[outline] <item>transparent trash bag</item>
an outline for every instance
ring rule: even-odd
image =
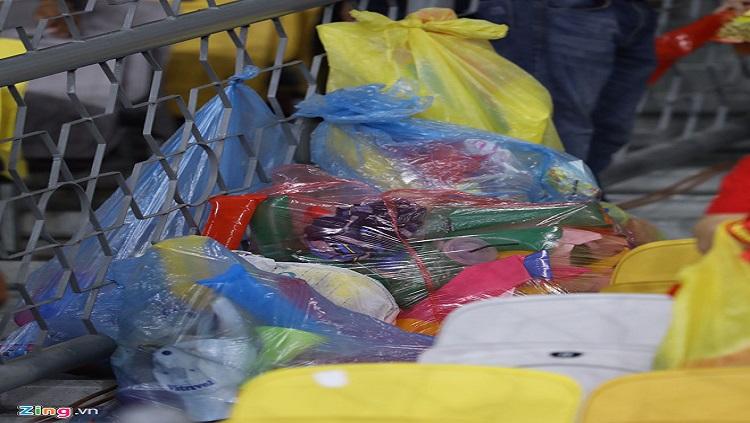
[[[160,147],[177,176],[175,189],[159,161],[155,157],[141,164],[140,171],[133,174],[128,182],[130,193],[118,190],[92,214],[92,224],[83,232],[88,234],[100,229],[103,234],[88,237],[79,245],[64,247],[56,257],[30,275],[27,288],[36,303],[44,303],[37,309],[50,327],[43,344],[50,344],[87,333],[83,320],[87,295],[73,292],[73,281],[81,291],[103,284],[103,278],[111,261],[140,254],[156,239],[165,239],[189,234],[200,220],[193,208],[168,202],[179,195],[183,204],[198,204],[218,192],[243,192],[260,188],[264,184],[256,174],[256,166],[269,172],[287,159],[287,143],[277,119],[260,96],[243,84],[243,80],[256,76],[258,68],[248,67],[243,74],[235,76],[224,90],[226,103],[217,95],[195,114],[192,129],[186,124]],[[40,332],[30,310],[16,314],[15,321],[21,327],[7,339],[0,351],[5,356],[23,354],[39,342]],[[60,256],[65,257],[70,273],[61,266]],[[252,151],[252,143],[260,147],[255,157]],[[169,212],[160,217],[150,217],[163,212],[169,208]],[[207,149],[198,142],[205,142],[213,148]],[[203,140],[196,138],[198,132]]]
[[[497,296],[599,291],[609,283],[614,266],[628,250],[628,242],[597,202],[578,202],[533,204],[492,199],[449,190],[394,190],[379,194],[358,182],[331,178],[314,168],[295,165],[282,168],[276,176],[279,182],[263,191],[265,198],[256,205],[250,221],[250,240],[243,246],[253,252],[281,262],[317,263],[353,270],[379,281],[390,291],[401,309],[396,324],[407,330],[428,334],[436,333],[442,320],[451,311],[466,303]],[[232,221],[234,216],[227,214],[219,217]]]
[[[114,282],[113,289],[100,293],[92,313],[92,321],[99,331],[114,338],[119,344],[111,361],[118,381],[118,398],[124,402],[154,402],[182,409],[194,421],[210,421],[226,418],[240,384],[251,377],[274,368],[347,362],[415,361],[419,354],[432,343],[432,337],[408,333],[377,319],[336,306],[302,280],[262,271],[210,238],[197,236],[187,236],[163,241],[148,249],[142,256],[113,262],[107,278]]]
[[[590,171],[581,160],[543,146],[531,144],[505,136],[440,122],[413,118],[429,106],[429,98],[417,97],[400,85],[384,91],[382,85],[369,85],[339,90],[323,96],[314,96],[298,105],[297,115],[307,117],[320,117],[324,120],[313,133],[311,144],[312,161],[334,176],[363,181],[383,191],[402,188],[429,189],[454,189],[473,194],[531,202],[585,200],[599,195],[599,189]]]

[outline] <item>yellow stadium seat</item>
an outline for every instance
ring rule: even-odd
[[[624,256],[616,267],[612,276],[612,284],[606,288],[602,291],[613,293],[667,293],[678,281],[678,274],[682,268],[698,261],[701,255],[697,248],[696,239],[683,239],[679,240],[659,241],[645,244],[634,249]]]
[[[750,368],[694,369],[688,370],[653,372],[619,378],[608,382],[592,393],[581,414],[583,423],[711,423],[750,422]]]
[[[191,89],[211,82],[209,76],[199,63],[201,39],[193,39],[170,46],[170,60],[167,66],[165,79],[166,91],[170,94],[180,94],[187,103]],[[284,56],[285,63],[297,59],[311,61],[315,26],[319,22],[320,10],[316,8],[284,16],[280,20],[288,38]],[[246,49],[254,64],[261,68],[273,66],[279,40],[273,21],[267,20],[250,25],[247,38]],[[208,62],[219,78],[227,78],[235,73],[236,46],[227,33],[217,33],[209,36]],[[262,95],[265,95],[270,73],[266,72],[247,82],[251,87]],[[183,0],[180,9],[182,14],[198,11],[207,7],[206,0]],[[216,89],[208,88],[200,91],[198,95],[198,106],[203,104],[216,94]],[[217,5],[233,2],[237,0],[216,0]],[[169,104],[174,113],[179,113],[175,104]]]
[[[17,105],[10,92],[7,88],[0,88],[0,140],[13,137],[15,128],[17,111]],[[21,41],[13,39],[0,39],[0,59],[22,54],[27,52]],[[0,175],[10,177],[7,168],[10,158],[12,146],[11,142],[4,142],[0,141]],[[17,169],[21,177],[25,177],[27,173],[26,163],[22,159],[17,165]],[[19,93],[23,94],[26,83],[16,84]]]
[[[359,364],[318,366],[279,370],[265,374],[248,382],[240,391],[237,402],[227,423],[254,423],[258,422],[291,423],[342,423],[346,422],[393,423],[416,422],[507,423],[572,423],[576,415],[582,391],[574,381],[566,377],[534,370],[455,365],[440,365],[389,363],[385,364]]]

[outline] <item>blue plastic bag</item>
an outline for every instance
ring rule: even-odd
[[[139,257],[113,262],[108,277],[116,283],[116,291],[100,295],[93,312],[93,321],[100,331],[114,338],[119,343],[112,362],[118,381],[120,400],[155,402],[181,408],[195,421],[219,420],[227,417],[238,387],[247,379],[265,371],[281,367],[350,362],[413,361],[433,342],[431,337],[407,333],[380,320],[336,306],[300,279],[260,271],[209,237],[189,236],[159,242]]]
[[[363,181],[383,191],[404,188],[431,189],[455,189],[472,194],[532,202],[558,202],[588,200],[600,193],[593,175],[581,160],[549,148],[500,135],[451,124],[411,117],[428,108],[431,100],[414,96],[399,84],[385,92],[382,85],[369,85],[335,91],[325,96],[317,95],[299,104],[297,116],[320,117],[325,121],[313,132],[311,148],[312,160],[324,170],[339,177]]]
[[[38,309],[49,326],[46,338],[41,343],[47,345],[87,333],[82,317],[87,295],[73,292],[70,281],[73,277],[82,290],[101,283],[111,261],[140,254],[155,240],[187,235],[193,230],[187,219],[200,220],[192,207],[177,209],[174,200],[170,206],[168,199],[176,194],[170,191],[169,180],[160,163],[152,158],[129,181],[132,191],[132,201],[130,209],[124,192],[118,190],[96,211],[95,216],[105,232],[104,236],[111,251],[107,252],[97,237],[90,237],[77,246],[63,248],[73,272],[69,277],[56,257],[30,276],[27,288],[37,303],[49,301]],[[238,193],[252,191],[265,185],[257,176],[248,190],[247,182],[256,172],[256,162],[266,173],[289,160],[289,148],[277,118],[258,94],[242,82],[257,75],[258,68],[248,67],[243,74],[235,76],[225,91],[231,110],[226,107],[219,96],[214,97],[195,114],[193,129],[184,124],[161,148],[177,175],[177,192],[185,204],[197,204],[222,190]],[[16,314],[16,323],[22,327],[8,337],[0,349],[4,356],[15,356],[25,353],[39,342],[40,330],[29,311]],[[147,218],[165,210],[164,202],[172,211],[161,217]],[[132,204],[136,204],[144,218],[136,217]],[[213,158],[206,151],[205,144],[210,146]],[[220,180],[225,187],[214,186],[214,182]],[[201,134],[202,140],[196,140],[195,131]],[[61,299],[54,300],[64,288]],[[224,143],[216,141],[226,136]],[[124,223],[119,225],[124,214]]]

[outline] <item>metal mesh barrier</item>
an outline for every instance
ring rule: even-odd
[[[177,187],[181,175],[176,164],[189,150],[198,148],[211,157],[211,165],[221,160],[223,141],[236,135],[223,128],[216,139],[204,139],[194,122],[196,112],[206,99],[218,94],[227,112],[233,107],[223,90],[231,76],[251,64],[262,68],[253,85],[264,96],[283,128],[290,162],[306,131],[304,121],[292,119],[279,91],[285,77],[301,90],[298,98],[316,92],[316,82],[323,55],[312,55],[313,25],[331,20],[334,7],[331,0],[238,1],[198,0],[89,0],[76,5],[62,0],[52,2],[57,11],[35,23],[31,17],[42,3],[25,0],[4,0],[0,6],[0,24],[4,36],[18,38],[28,52],[0,61],[0,84],[18,108],[13,136],[0,141],[12,146],[6,171],[11,183],[4,183],[0,205],[0,224],[3,228],[0,259],[16,261],[16,272],[8,275],[13,299],[20,297],[21,301],[9,301],[0,321],[3,334],[14,328],[13,315],[29,310],[46,338],[47,325],[26,285],[37,260],[52,257],[60,263],[64,273],[55,291],[59,294],[45,303],[58,300],[67,288],[88,299],[81,322],[91,334],[49,349],[38,348],[22,358],[6,359],[0,365],[0,391],[9,389],[111,351],[112,342],[99,335],[89,318],[98,290],[108,283],[101,271],[94,282],[83,286],[78,282],[72,258],[85,240],[95,238],[102,253],[110,261],[115,254],[108,242],[108,235],[123,225],[127,211],[139,219],[165,220],[170,214],[181,213],[195,234],[208,195],[232,192],[222,185],[222,174],[217,168],[199,201],[189,203]],[[132,200],[132,190],[142,170],[151,163],[160,163],[171,190],[155,213],[143,213],[143,205]],[[94,212],[100,201],[115,190],[123,194],[122,214],[112,225],[101,225]],[[168,155],[159,149],[169,132],[159,126],[163,117],[171,131],[182,122],[186,143]],[[269,170],[259,165],[248,168],[244,186],[232,191],[247,189],[256,178],[268,180]],[[185,92],[170,86],[170,75],[183,73],[187,81],[202,81]],[[20,216],[29,216],[31,233],[23,235],[16,231]],[[150,236],[151,243],[164,239],[163,225],[157,224]],[[136,162],[121,159],[135,148],[147,157]],[[30,173],[26,176],[21,154],[29,150]],[[53,208],[59,203],[68,203],[73,212],[57,213]],[[181,53],[164,47],[193,41]],[[249,157],[260,148],[245,140]],[[131,127],[124,135],[117,132],[122,125]],[[120,160],[120,168],[108,166],[108,162]],[[65,37],[53,37],[62,30]]]

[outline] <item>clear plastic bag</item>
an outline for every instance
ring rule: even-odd
[[[597,196],[599,192],[595,179],[581,160],[546,147],[495,134],[440,122],[419,119],[411,117],[429,106],[430,99],[415,96],[402,86],[397,86],[385,91],[381,85],[370,85],[347,89],[342,89],[323,96],[315,96],[298,105],[298,116],[321,117],[325,120],[313,133],[311,148],[312,160],[324,170],[338,177],[363,181],[383,191],[404,188],[427,189],[453,189],[479,195],[533,202],[586,200]]]
[[[646,220],[633,215],[615,204],[606,202],[601,202],[602,206],[614,222],[619,232],[625,235],[631,248],[654,242],[666,240],[666,236],[660,229],[650,222]]]
[[[396,324],[407,330],[429,334],[437,333],[440,322],[449,312],[463,304],[490,297],[544,293],[595,292],[608,284],[613,268],[628,249],[628,242],[597,202],[531,204],[486,198],[449,190],[399,190],[377,193],[354,181],[336,180],[314,168],[296,165],[283,168],[277,175],[279,183],[263,191],[267,198],[257,206],[250,222],[250,250],[275,260],[325,264],[351,269],[380,281],[392,294],[401,308]]]
[[[268,258],[242,251],[235,251],[235,253],[259,269],[271,273],[279,274],[303,280],[319,293],[338,306],[390,323],[394,322],[399,311],[395,300],[382,284],[369,277],[347,269],[334,266],[313,263],[279,262]]]
[[[112,260],[121,259],[142,253],[154,239],[170,238],[190,234],[191,228],[186,219],[199,220],[191,207],[177,208],[175,202],[171,212],[160,218],[148,218],[162,211],[164,203],[176,193],[171,191],[168,177],[157,159],[150,159],[143,166],[138,174],[131,177],[132,200],[129,205],[122,189],[115,192],[95,213],[98,224],[104,228],[107,248],[97,237],[89,237],[79,246],[64,247],[64,251],[72,269],[72,275],[65,271],[56,257],[30,276],[27,288],[37,303],[44,303],[38,309],[50,327],[42,344],[49,344],[84,334],[88,331],[82,319],[87,296],[73,292],[70,282],[74,277],[80,289],[87,289],[100,282]],[[257,154],[258,165],[268,172],[282,164],[286,156],[286,140],[276,117],[261,98],[242,82],[257,75],[257,68],[248,67],[243,74],[236,76],[224,91],[232,109],[227,109],[219,96],[215,97],[195,114],[193,130],[200,133],[204,141],[215,141],[226,134],[221,157],[210,157],[184,125],[160,148],[177,175],[177,192],[186,204],[197,204],[220,189],[232,192],[243,192],[256,160],[248,151],[245,144],[248,140],[261,146]],[[17,313],[14,320],[21,327],[5,341],[0,352],[5,355],[22,355],[39,342],[40,331],[30,311]],[[217,170],[221,175],[224,186],[215,187],[209,184],[217,178]],[[261,188],[265,184],[257,177],[250,190]],[[66,282],[67,286],[60,299],[51,301]],[[142,218],[135,214],[133,205],[138,205]],[[123,226],[118,225],[124,213]]]
[[[249,378],[273,368],[345,362],[412,361],[433,342],[431,337],[406,333],[385,322],[336,306],[301,280],[259,270],[209,237],[189,236],[159,242],[139,257],[116,261],[111,266],[108,276],[117,286],[112,291],[100,294],[91,319],[101,332],[113,337],[119,344],[112,360],[119,386],[118,397],[124,401],[145,401],[161,403],[182,409],[195,421],[208,421],[226,418],[240,384]]]

